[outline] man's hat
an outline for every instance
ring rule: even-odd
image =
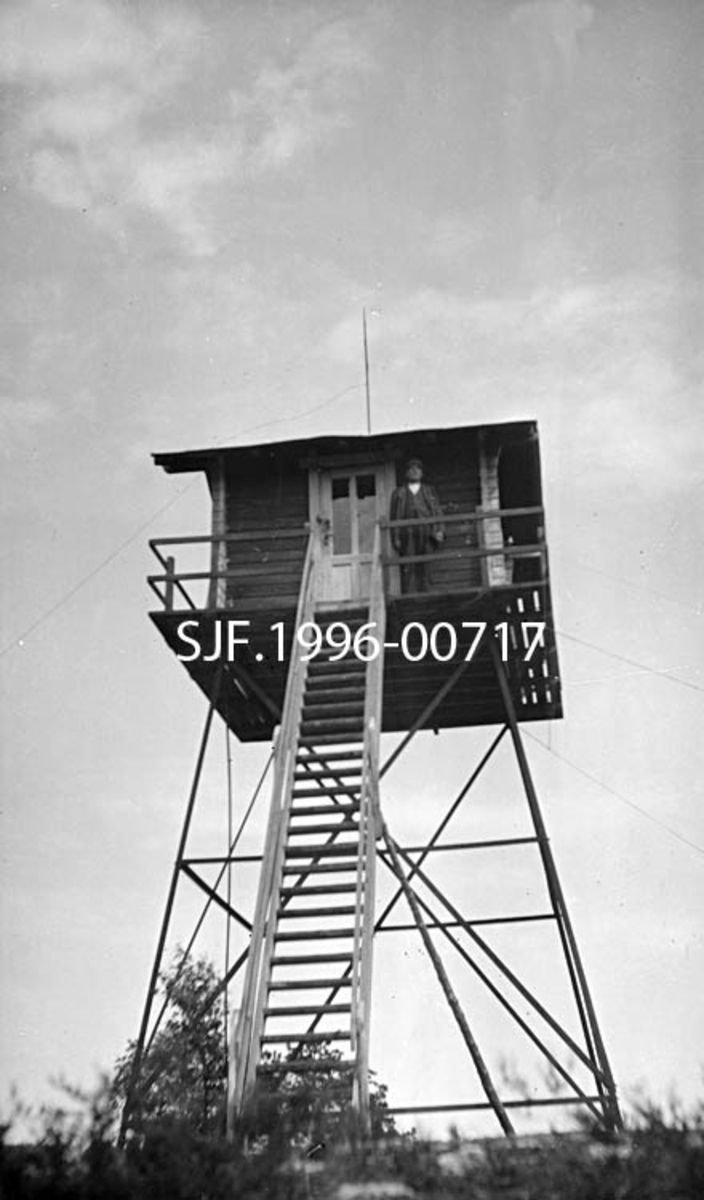
[[[422,460],[416,457],[414,457],[409,459],[406,465],[407,470],[414,466],[418,467],[422,470],[424,469]]]

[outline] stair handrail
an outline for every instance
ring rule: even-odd
[[[321,529],[312,525],[303,567],[281,723],[274,750],[274,776],[266,836],[239,1017],[233,1037],[234,1087],[228,1113],[230,1128],[235,1114],[240,1112],[255,1078],[257,1063],[256,1049],[262,1032],[266,992],[266,978],[272,953],[276,919],[275,905],[281,873],[292,787],[296,743],[307,667],[296,634],[304,623],[312,619],[315,599],[315,588],[318,571]]]
[[[371,1003],[372,961],[372,944],[374,924],[376,845],[379,810],[379,746],[382,716],[384,653],[386,614],[381,547],[381,532],[378,525],[375,530],[370,582],[369,624],[379,652],[367,662],[364,711],[364,737],[359,819],[360,827],[360,852],[357,867],[351,1000],[351,1025],[352,1051],[356,1066],[354,1086],[354,1102],[364,1125],[369,1124],[369,1086],[368,1082],[369,1022]]]

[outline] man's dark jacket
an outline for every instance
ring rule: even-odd
[[[399,555],[428,554],[443,537],[442,512],[436,493],[431,486],[421,482],[418,492],[414,495],[407,484],[395,489],[392,494],[390,508],[390,521],[434,517],[439,519],[434,523],[399,527],[391,530],[393,548]]]

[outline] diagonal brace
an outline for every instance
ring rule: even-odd
[[[181,863],[181,870],[208,895],[211,901],[223,909],[228,916],[235,920],[250,933],[252,929],[252,924],[233,907],[229,904],[188,864]]]
[[[431,960],[441,986],[468,1048],[488,1100],[495,1112],[501,1126],[506,1135],[512,1136],[515,1132],[508,1116],[496,1091],[481,1053],[472,1033],[464,1013],[455,994],[441,959],[426,927],[420,907],[403,871],[395,842],[391,837],[385,822],[382,822],[382,832],[393,867],[417,925],[427,952]]]

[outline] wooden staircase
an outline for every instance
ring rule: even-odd
[[[364,1125],[368,1122],[368,1037],[373,931],[378,754],[384,652],[367,664],[352,652],[336,662],[337,651],[325,648],[308,662],[292,660],[276,755],[276,777],[241,1008],[234,1039],[234,1084],[231,1090],[231,1122],[264,1090],[267,1095],[287,1076],[314,1072],[325,1077],[325,1092],[333,1106],[353,1105]],[[315,543],[312,538],[312,567],[299,604],[299,625],[313,618],[323,631],[334,620],[343,620],[353,633],[368,621],[376,621],[383,641],[383,599],[380,570],[369,602],[344,612],[318,611],[315,606]]]

